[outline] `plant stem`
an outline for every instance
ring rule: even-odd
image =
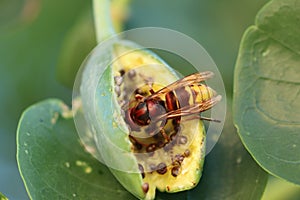
[[[115,31],[113,27],[111,16],[111,4],[110,0],[93,0],[93,1],[94,23],[95,27],[97,42],[99,43],[115,34]]]

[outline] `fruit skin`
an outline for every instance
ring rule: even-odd
[[[131,144],[126,133],[114,124],[122,123],[122,118],[115,118],[116,114],[113,113],[119,113],[116,115],[121,116],[117,107],[111,106],[113,100],[115,101],[113,95],[113,88],[112,72],[110,67],[108,67],[104,74],[103,78],[100,83],[104,87],[99,87],[97,94],[102,98],[99,98],[98,105],[99,108],[104,107],[106,104],[105,109],[99,109],[97,113],[98,121],[101,125],[104,131],[98,135],[99,141],[98,145],[98,149],[100,149],[102,157],[105,163],[116,178],[127,190],[137,197],[142,199],[145,195],[141,187],[143,183],[142,179],[139,173],[132,173],[134,172],[138,172],[138,164],[135,158],[131,153]],[[111,166],[122,166],[124,167],[120,170],[110,167]],[[125,123],[123,129],[127,129]],[[131,169],[131,172],[127,172],[127,170]],[[113,102],[114,105],[118,102]]]
[[[140,199],[155,199],[155,186],[150,186],[145,193],[145,182],[139,172],[139,164],[136,158],[132,152],[132,145],[128,137],[129,131],[121,115],[121,109],[116,97],[113,67],[110,62],[106,63],[110,65],[104,70],[99,82],[93,80],[98,84],[95,88],[95,92],[90,88],[89,84],[85,84],[81,87],[82,93],[83,111],[88,111],[87,118],[90,124],[90,128],[94,134],[94,138],[97,149],[101,155],[101,159],[110,169],[110,170],[117,179],[127,190]],[[205,135],[202,123],[197,119],[198,125],[190,130],[201,138],[201,144],[196,145],[198,151],[200,156],[193,162],[196,166],[193,170],[192,177],[185,178],[192,179],[190,183],[185,185],[177,181],[179,186],[172,188],[165,185],[159,185],[159,176],[154,178],[160,191],[175,192],[193,188],[198,182],[201,176],[202,168],[204,160]],[[152,53],[144,50],[137,51],[143,57],[149,56],[157,62],[164,65],[164,75],[165,79],[161,81],[165,85],[175,81],[178,77],[174,71]],[[127,42],[120,42],[111,46],[110,53],[107,54],[111,60],[119,56],[127,50],[133,47],[138,47]],[[83,81],[94,82],[90,80],[90,74],[91,70],[83,74]],[[125,60],[120,60],[127,68],[131,58],[130,56]],[[90,97],[95,97],[93,102]],[[173,176],[172,182],[176,182]],[[89,94],[84,96],[85,92]],[[155,77],[155,72],[152,73]]]

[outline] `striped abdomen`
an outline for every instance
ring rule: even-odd
[[[194,105],[199,104],[208,100],[214,96],[216,92],[209,87],[203,84],[198,84],[200,85],[190,85],[183,87],[181,87],[169,92],[165,95],[166,101],[166,105],[167,111],[171,111],[176,110],[180,108],[182,108],[186,106],[190,106]]]

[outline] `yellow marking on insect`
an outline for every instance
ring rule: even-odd
[[[189,99],[188,103],[189,101],[189,105],[194,105],[195,101],[194,103],[194,96],[193,95],[194,91],[192,91],[192,87],[185,87],[185,89],[190,95],[189,94]]]
[[[208,100],[212,97],[214,96],[214,91],[212,89],[205,85],[199,85],[197,86],[193,86],[193,88],[195,91],[197,95],[196,94],[195,102],[200,103],[204,101]]]

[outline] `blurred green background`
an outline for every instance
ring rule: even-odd
[[[18,171],[15,157],[16,151],[15,135],[19,118],[24,109],[35,102],[52,97],[60,98],[70,105],[71,99],[71,90],[58,82],[56,78],[56,69],[64,43],[74,25],[81,19],[82,13],[88,13],[91,17],[91,1],[81,0],[66,0],[62,1],[54,0],[0,0],[0,133],[0,191],[11,199],[28,199]],[[173,29],[189,35],[200,43],[207,50],[218,66],[225,82],[228,98],[232,97],[233,70],[241,38],[246,28],[254,22],[255,15],[268,0],[188,0],[184,1],[174,0],[132,0],[130,6],[130,14],[124,29],[147,26],[155,26]],[[80,52],[82,48],[74,44],[74,50]],[[175,62],[166,58],[170,65],[179,65]],[[86,30],[84,25],[79,35]]]

